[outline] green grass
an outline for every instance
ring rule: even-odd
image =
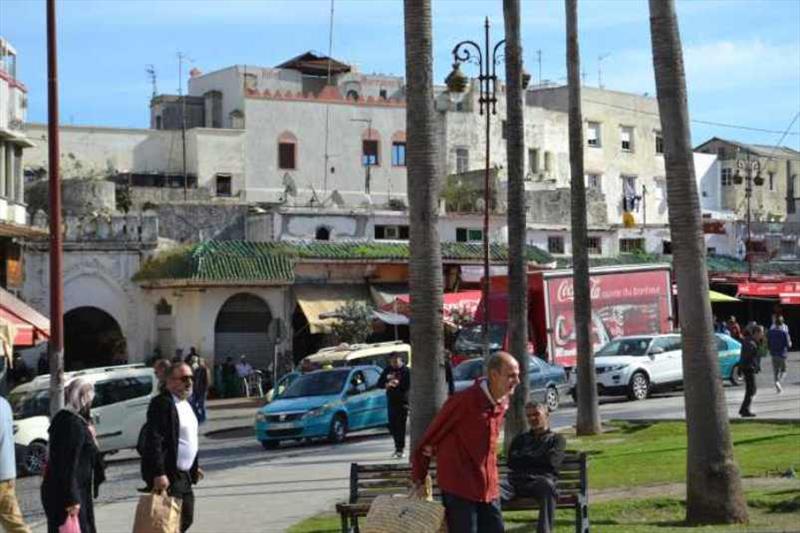
[[[797,531],[800,513],[800,489],[787,490],[753,491],[747,493],[750,518],[749,524],[738,526],[708,526],[689,528],[683,524],[685,502],[678,498],[659,498],[605,502],[591,505],[589,514],[592,531],[596,533],[673,533],[691,531],[722,533],[727,532],[758,532]],[[332,513],[325,513],[305,520],[289,529],[289,533],[338,533],[340,529],[338,516]],[[536,511],[515,511],[503,513],[507,532],[531,531],[535,529]],[[558,510],[555,533],[565,533],[574,531],[574,513],[570,510]]]

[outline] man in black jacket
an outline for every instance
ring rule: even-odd
[[[759,345],[762,341],[764,336],[764,331],[762,326],[755,324],[751,324],[745,330],[741,348],[739,365],[744,377],[745,385],[745,395],[739,411],[740,416],[745,417],[754,417],[756,416],[750,409],[752,398],[756,393],[756,388],[755,375],[760,372],[760,366]]]
[[[502,500],[508,501],[517,496],[538,498],[539,502],[539,513],[537,533],[549,533],[553,528],[557,497],[556,484],[566,445],[564,437],[551,431],[549,425],[549,415],[546,405],[528,401],[525,407],[526,418],[531,429],[516,436],[512,441],[508,454],[508,464],[510,471],[507,479],[501,483]]]
[[[408,395],[410,387],[410,372],[403,360],[403,353],[395,352],[390,355],[390,365],[384,369],[378,381],[377,386],[386,389],[389,427],[395,443],[395,451],[392,457],[402,458],[404,454],[406,427],[408,412]]]
[[[142,464],[142,475],[149,491],[167,490],[168,495],[182,499],[181,524],[181,532],[187,531],[193,522],[194,496],[191,484],[196,484],[203,475],[198,466],[198,421],[188,401],[192,390],[192,369],[182,361],[172,365],[166,372],[166,390],[152,399],[148,408]]]

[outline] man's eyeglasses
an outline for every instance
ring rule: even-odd
[[[193,379],[193,375],[186,375],[184,376],[179,376],[174,378],[174,379],[179,380],[185,383],[191,383]]]

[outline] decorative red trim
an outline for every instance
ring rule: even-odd
[[[12,77],[11,75],[4,71],[5,70],[0,69],[0,78],[8,82],[11,88],[19,88],[22,92],[27,93],[28,91],[25,85],[21,82]]]
[[[296,101],[370,107],[404,108],[406,105],[405,101],[400,99],[389,99],[385,100],[371,96],[367,98],[359,97],[358,99],[344,98],[335,86],[326,86],[318,95],[287,91],[281,93],[280,89],[273,93],[269,90],[259,91],[257,89],[249,88],[244,91],[247,98],[269,100]]]

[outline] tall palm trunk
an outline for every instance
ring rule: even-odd
[[[744,523],[748,517],[738,469],[734,461],[727,412],[713,333],[706,266],[706,252],[692,153],[684,67],[681,42],[673,0],[649,0],[653,60],[664,144],[669,219],[672,241],[673,262],[677,284],[682,343],[685,408],[688,444],[687,459],[687,523]]]
[[[520,0],[504,0],[505,48],[507,123],[508,212],[509,270],[509,326],[510,350],[519,363],[521,376],[527,376],[529,363],[527,345],[527,263],[525,255],[526,231],[526,217],[524,179],[524,128],[522,66],[522,51],[520,29]],[[527,379],[522,379],[512,398],[511,405],[506,417],[504,441],[508,447],[513,437],[526,429],[524,406],[529,394],[529,383]]]
[[[438,214],[437,207],[440,189],[434,104],[431,11],[430,0],[404,0],[406,66],[407,167],[410,228],[410,252],[411,340],[413,360],[410,397],[411,409],[411,449],[413,450],[445,398],[442,315],[443,295],[443,281],[440,242],[437,227]]]
[[[589,266],[587,243],[588,239],[586,208],[586,194],[584,178],[584,164],[583,123],[581,105],[580,62],[577,21],[577,0],[565,0],[567,39],[567,62],[569,97],[569,146],[571,177],[571,221],[574,301],[573,300],[576,335],[577,363],[577,412],[576,431],[578,435],[591,435],[601,432],[601,424],[600,420],[590,332],[591,324],[591,308]]]

